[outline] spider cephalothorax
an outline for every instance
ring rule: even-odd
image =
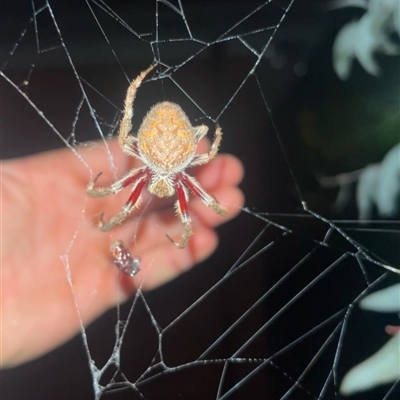
[[[132,127],[133,105],[137,91],[145,76],[156,66],[152,65],[138,76],[130,85],[126,94],[123,117],[120,124],[118,137],[119,145],[126,154],[136,157],[144,163],[143,167],[132,169],[123,177],[108,187],[94,187],[96,179],[89,183],[87,190],[88,195],[94,197],[101,197],[117,193],[129,185],[133,185],[133,189],[127,202],[120,212],[106,223],[100,220],[98,224],[101,231],[106,231],[123,222],[138,204],[142,189],[147,186],[149,192],[161,198],[170,197],[177,193],[177,209],[185,229],[179,244],[171,240],[179,248],[185,247],[192,233],[191,221],[188,209],[188,189],[200,198],[206,206],[210,207],[221,216],[226,215],[226,210],[220,205],[216,199],[204,191],[196,180],[185,172],[186,168],[208,163],[217,154],[222,136],[221,128],[217,126],[214,139],[209,153],[195,155],[198,142],[207,134],[208,126],[202,125],[193,127],[185,113],[179,105],[169,102],[161,102],[152,107],[142,122],[136,137],[130,134]]]

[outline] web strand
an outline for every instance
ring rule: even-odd
[[[142,93],[152,85],[158,90],[151,104],[173,97],[183,99],[197,119],[222,125],[236,114],[235,102],[243,102],[242,96],[251,85],[257,89],[266,120],[272,125],[272,136],[277,142],[278,156],[290,176],[294,196],[301,206],[296,210],[273,212],[268,205],[257,207],[247,203],[240,213],[249,225],[248,232],[236,231],[231,243],[233,262],[228,253],[216,260],[206,285],[193,286],[197,271],[187,273],[188,299],[183,308],[162,313],[152,295],[145,290],[148,276],[140,271],[134,293],[125,305],[121,303],[112,311],[117,321],[107,328],[116,336],[109,352],[98,361],[92,348],[90,329],[84,322],[78,290],[75,286],[71,263],[78,262],[70,256],[88,218],[85,204],[65,254],[60,254],[79,323],[79,334],[85,354],[95,400],[100,400],[103,395],[131,391],[141,399],[150,400],[158,396],[151,391],[161,383],[205,370],[218,377],[212,397],[219,400],[236,399],[274,371],[286,385],[277,398],[290,400],[299,391],[304,398],[321,399],[338,398],[342,364],[359,301],[368,294],[399,274],[399,268],[360,240],[360,235],[399,237],[399,221],[390,220],[380,221],[331,218],[311,209],[302,190],[296,163],[292,160],[261,79],[267,52],[275,42],[297,2],[268,0],[249,7],[228,27],[212,29],[214,37],[197,25],[196,17],[186,1],[154,0],[151,4],[151,25],[146,18],[149,5],[143,6],[143,18],[102,0],[86,0],[79,11],[86,13],[88,31],[95,36],[99,47],[93,50],[83,44],[81,51],[100,52],[103,59],[112,58],[112,67],[105,62],[100,69],[106,83],[101,83],[79,63],[79,53],[72,40],[73,21],[66,21],[59,5],[49,0],[42,5],[32,0],[30,17],[8,51],[0,73],[3,84],[11,89],[76,159],[92,178],[97,174],[80,153],[88,138],[85,128],[89,127],[104,148],[112,175],[121,179],[122,171],[118,171],[108,140],[117,132],[123,106],[111,94],[115,75],[128,85],[132,79],[125,54],[120,49],[121,37],[114,37],[114,30],[120,30],[123,40],[148,51],[139,57],[135,67],[144,69],[156,61],[157,70],[149,85],[138,93],[139,115],[145,115],[141,109]],[[217,45],[232,46],[247,57],[246,71],[229,88],[217,87],[225,93],[224,101],[212,107],[205,99],[201,83],[184,81],[180,74],[210,56],[207,67],[218,65],[219,55],[208,55]],[[63,68],[73,80],[74,113],[69,121],[70,132],[59,128],[57,111],[52,113],[49,101],[41,100],[37,93],[42,87],[36,80],[42,64],[46,63],[47,57],[63,60]],[[148,364],[135,374],[127,372],[127,364],[141,364],[131,349],[137,320],[146,322],[154,345],[149,351]],[[151,200],[145,200],[123,233],[132,247],[139,247],[145,224],[155,207]],[[236,311],[227,306],[223,315],[215,314],[225,323],[209,331],[203,317],[221,306],[221,298],[229,304],[236,296],[243,301]],[[307,342],[312,342],[311,357],[294,368],[283,359],[297,352]],[[14,66],[28,41],[34,44],[34,56],[22,55],[25,85],[18,79],[21,65]],[[187,354],[175,354],[169,341],[180,343],[192,340],[201,344],[193,350],[188,344]],[[354,280],[354,286],[342,299],[334,293],[348,276]],[[314,316],[313,322],[300,327],[297,318],[300,309]],[[147,261],[147,272],[155,268],[161,245]],[[259,28],[257,18],[267,12],[276,17]],[[293,329],[293,333],[274,346],[269,340]],[[174,304],[173,282],[158,290],[171,290],[166,297]],[[181,23],[180,37],[172,36],[176,21]],[[234,135],[224,130],[224,141],[234,143]],[[152,233],[165,237],[159,225],[154,224]],[[387,400],[395,390],[396,382],[384,395]],[[133,135],[140,120],[135,113]],[[161,35],[169,26],[171,39]],[[62,92],[52,102],[64,102]],[[87,39],[81,21],[82,43]],[[46,46],[48,35],[56,46]],[[185,323],[194,327],[186,332],[182,327]],[[229,10],[225,10],[219,16],[222,21]],[[242,162],[252,164],[251,155]],[[127,87],[121,86],[117,90],[123,94]],[[323,304],[311,304],[310,297]],[[239,144],[246,140],[242,131]],[[267,148],[264,157],[269,158],[271,154]],[[172,54],[178,47],[179,57]],[[165,214],[173,208],[165,206]]]

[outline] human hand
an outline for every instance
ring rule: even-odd
[[[172,207],[153,199],[145,208],[149,195],[145,193],[140,212],[132,213],[140,218],[139,222],[129,221],[107,233],[100,232],[94,222],[104,210],[107,218],[117,213],[129,195],[129,189],[110,197],[90,199],[86,194],[86,187],[91,178],[87,169],[70,150],[65,149],[2,162],[2,220],[3,234],[1,238],[2,252],[2,367],[14,366],[39,356],[63,343],[78,332],[80,322],[77,309],[85,326],[107,310],[127,298],[140,285],[143,290],[150,290],[172,279],[212,254],[218,242],[214,227],[233,218],[239,213],[244,201],[242,192],[236,187],[243,177],[243,166],[234,156],[220,155],[208,164],[196,169],[196,177],[205,190],[214,195],[228,210],[227,217],[221,217],[205,206],[197,198],[191,197],[189,208],[193,222],[194,235],[185,249],[177,249],[167,238],[165,234],[178,238],[183,228],[179,218],[175,216]],[[123,239],[138,226],[137,238],[134,243],[124,240],[131,248],[132,256],[141,255],[140,273],[133,278],[121,274],[111,261],[110,246],[114,239]],[[102,172],[101,185],[111,183],[114,179],[110,171],[107,153],[103,145],[75,148],[95,174]],[[108,146],[120,176],[135,165],[136,160],[123,154],[113,139]],[[199,152],[205,152],[208,145],[206,139],[199,144]],[[72,285],[67,281],[70,275]]]

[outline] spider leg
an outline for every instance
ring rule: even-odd
[[[194,128],[194,135],[197,143],[205,136],[206,136],[208,131],[208,127],[205,125],[200,125],[195,127]]]
[[[193,160],[190,164],[189,167],[193,167],[193,166],[205,164],[207,163],[217,155],[218,151],[222,138],[222,132],[221,128],[217,125],[213,142],[209,153],[201,154],[195,156]],[[201,128],[202,126],[198,127]]]
[[[137,158],[140,159],[140,155],[137,148],[137,137],[132,135],[128,135],[125,139],[125,141],[122,147],[122,151],[126,154]]]
[[[225,216],[227,213],[226,209],[212,196],[207,193],[194,178],[184,173],[182,173],[180,178],[183,184],[187,187],[196,195],[200,198],[205,205],[221,216]]]
[[[192,228],[192,224],[188,208],[188,203],[187,194],[185,190],[179,180],[176,184],[176,188],[178,199],[176,205],[177,211],[184,226],[184,231],[181,237],[180,242],[176,242],[167,234],[167,238],[176,246],[181,249],[182,249],[186,246],[189,239],[193,233]]]
[[[144,71],[140,73],[138,77],[133,80],[128,88],[124,104],[123,116],[120,123],[118,137],[118,141],[121,148],[125,150],[127,145],[129,145],[129,141],[135,139],[130,139],[129,135],[132,129],[133,106],[137,91],[141,84],[144,79],[149,72],[155,68],[156,64],[152,64],[151,66]]]
[[[89,183],[86,192],[89,196],[94,197],[102,197],[118,193],[119,192],[140,178],[147,173],[147,167],[143,167],[139,168],[136,168],[129,171],[125,176],[118,180],[108,187],[100,187],[94,188],[94,186],[99,177],[100,177],[101,173],[98,174],[93,181]]]
[[[98,223],[98,226],[101,231],[105,232],[122,223],[139,203],[140,197],[141,192],[146,184],[147,184],[149,180],[149,176],[145,175],[138,179],[136,185],[133,190],[128,200],[119,213],[113,217],[106,223],[103,222],[103,214],[102,214]]]

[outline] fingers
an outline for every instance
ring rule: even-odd
[[[196,177],[201,185],[208,193],[216,198],[221,205],[227,209],[227,215],[222,218],[209,208],[206,207],[199,198],[192,197],[191,206],[191,212],[201,219],[204,224],[211,226],[216,226],[233,218],[239,213],[244,203],[244,198],[243,194],[236,186],[241,182],[244,173],[242,165],[238,159],[231,155],[221,155],[208,164],[200,168]]]
[[[234,156],[227,154],[222,154],[210,162],[210,163],[200,167],[196,171],[196,177],[202,185],[204,189],[209,190],[219,185],[224,186],[233,185],[237,185],[242,181],[244,174],[243,164]]]

